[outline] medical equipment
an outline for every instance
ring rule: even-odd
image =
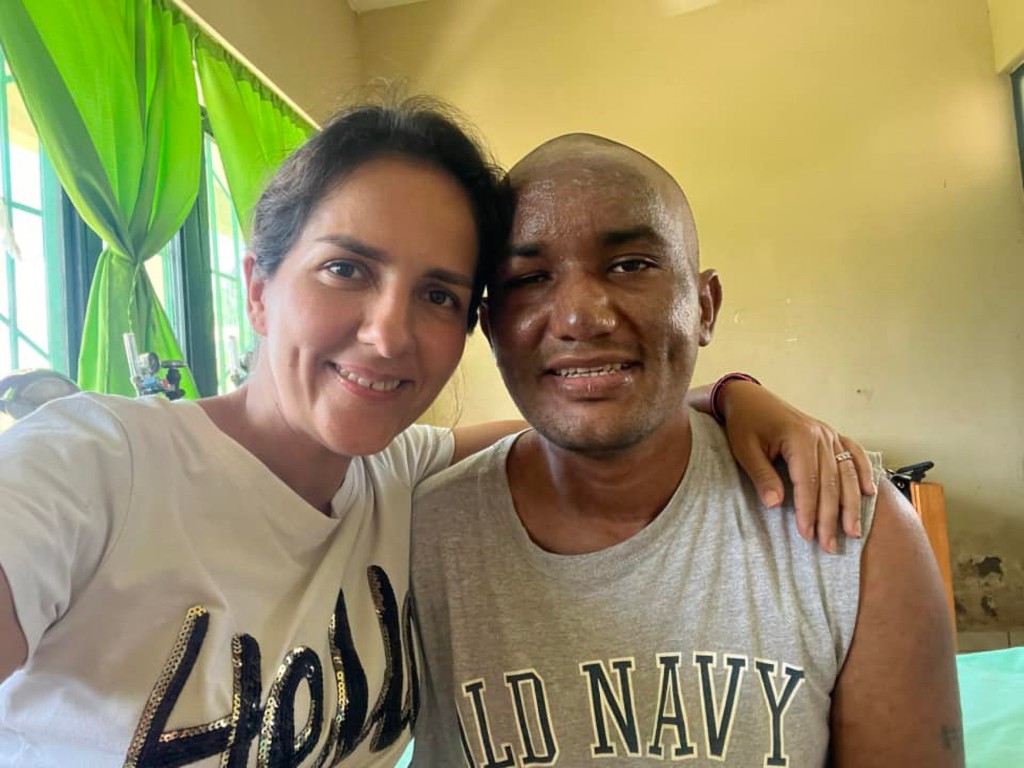
[[[161,360],[155,352],[144,352],[140,354],[137,349],[134,334],[129,332],[123,335],[125,351],[128,361],[132,382],[139,397],[157,394],[162,394],[170,400],[180,399],[185,393],[180,385],[182,368],[187,369],[186,362],[179,360]],[[166,374],[161,376],[161,369],[166,369]]]

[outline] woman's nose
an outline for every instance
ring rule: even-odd
[[[413,347],[414,339],[411,324],[411,310],[409,298],[394,291],[376,293],[367,304],[362,322],[356,338],[361,343],[373,346],[380,357],[390,359],[399,358]]]

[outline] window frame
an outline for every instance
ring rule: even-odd
[[[213,306],[213,340],[216,359],[226,361],[228,354],[227,340],[222,336],[217,325],[217,318],[224,320],[221,290],[224,281],[232,282],[235,305],[244,313],[245,299],[245,284],[241,261],[238,257],[240,245],[245,244],[242,225],[237,219],[226,180],[219,179],[209,149],[215,138],[206,121],[204,112],[204,135],[203,150],[204,170],[203,179],[205,184],[213,182],[228,200],[228,214],[231,226],[232,258],[237,259],[229,265],[238,273],[226,270],[229,254],[222,254],[218,246],[216,189],[206,188],[207,204],[207,237],[209,275]],[[248,319],[242,316],[238,337],[239,353],[243,354],[252,334],[248,326]],[[216,382],[223,382],[222,372],[215,360]]]
[[[179,325],[174,327],[186,361],[192,374],[199,396],[210,396],[218,394],[216,363],[215,328],[208,239],[209,219],[207,209],[207,188],[205,175],[201,173],[197,198],[184,223],[171,241],[168,255],[173,256],[165,261],[165,284],[179,293],[171,299],[177,306]],[[200,161],[205,167],[205,146]],[[204,117],[204,132],[208,128]]]
[[[1011,73],[1010,78],[1014,109],[1016,130],[1018,143],[1022,186],[1024,183],[1024,63]]]
[[[0,49],[0,169],[0,195],[11,210],[23,210],[42,219],[46,270],[46,296],[49,350],[45,352],[51,366],[75,379],[78,372],[78,359],[91,285],[102,248],[102,241],[82,219],[59,182],[42,146],[39,147],[41,199],[40,210],[11,201],[7,86],[14,81]],[[195,202],[181,228],[163,249],[164,306],[193,377],[200,397],[214,395],[219,392],[218,350],[223,358],[226,351],[217,329],[219,294],[214,292],[214,262],[211,244],[217,237],[211,230],[215,195],[208,185],[215,175],[207,140],[215,140],[206,113],[203,108],[200,184]],[[0,330],[9,337],[0,343],[12,344],[12,368],[19,368],[17,342],[23,339],[44,355],[36,342],[18,331],[14,259],[0,246],[0,269],[7,269],[10,318],[2,316],[10,328]],[[244,242],[242,231],[232,212],[232,236],[235,243]],[[244,279],[239,275],[238,300],[244,303]]]
[[[90,285],[103,244],[78,214],[60,183],[43,147],[39,146],[40,205],[38,209],[12,200],[8,86],[17,84],[0,48],[0,166],[3,170],[1,193],[10,217],[15,209],[40,218],[45,260],[47,321],[47,351],[42,350],[35,341],[19,330],[17,318],[17,280],[14,259],[5,249],[0,249],[0,258],[7,277],[8,316],[3,318],[7,326],[5,343],[11,344],[11,366],[14,371],[20,367],[18,343],[24,341],[49,360],[50,367],[77,378],[78,357]]]
[[[81,344],[91,284],[103,246],[102,241],[80,216],[62,187],[61,192],[61,224],[62,234],[60,243],[64,266],[64,289],[68,362],[68,376],[77,380],[78,368],[78,357]]]
[[[220,313],[219,294],[214,291],[214,278],[223,276],[214,272],[216,236],[211,232],[214,213],[214,194],[209,185],[215,175],[207,141],[216,141],[203,107],[200,186],[195,202],[184,223],[166,248],[163,272],[168,313],[200,396],[211,396],[219,393],[218,353],[223,356],[227,353],[219,336],[216,321]],[[236,243],[241,236],[241,228],[232,215],[232,233]],[[244,280],[239,275],[239,301],[244,301]],[[224,191],[230,198],[230,192],[225,187]]]

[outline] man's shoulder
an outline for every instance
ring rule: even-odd
[[[414,499],[417,510],[426,510],[440,503],[449,504],[453,499],[486,496],[490,495],[495,488],[507,487],[506,470],[506,460],[512,444],[517,436],[512,435],[499,440],[496,444],[469,456],[427,479],[417,487]]]

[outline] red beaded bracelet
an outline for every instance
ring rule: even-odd
[[[745,381],[761,386],[760,382],[755,378],[748,374],[740,372],[732,372],[724,375],[717,380],[712,387],[710,394],[710,402],[711,414],[719,424],[724,425],[725,419],[719,407],[719,397],[722,389],[725,384],[731,381]]]

